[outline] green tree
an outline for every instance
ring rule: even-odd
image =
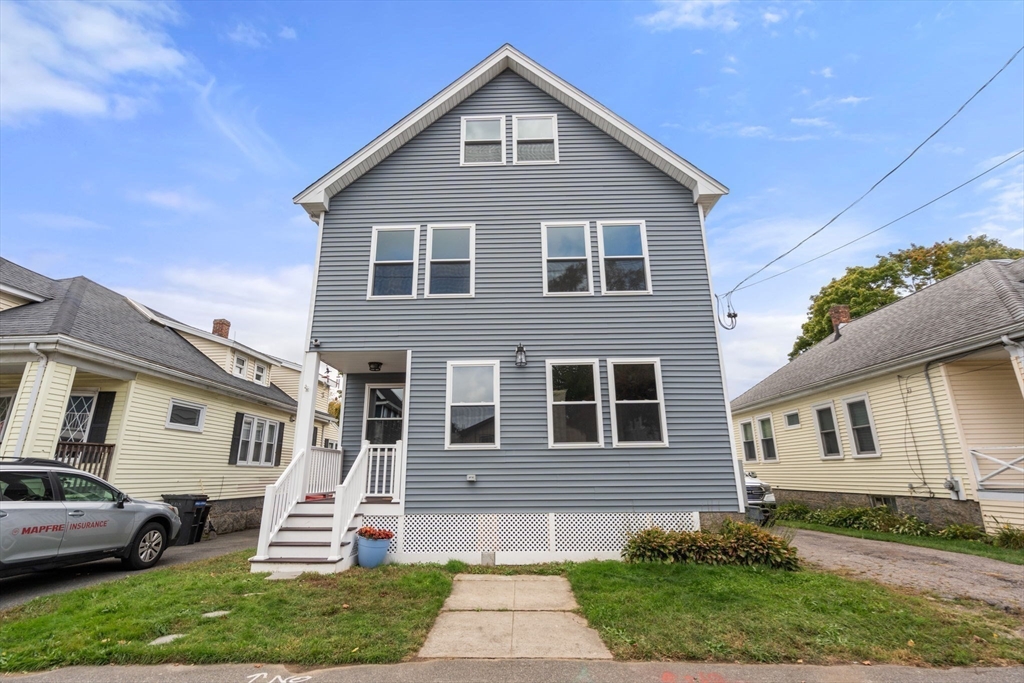
[[[982,235],[959,241],[950,239],[927,246],[912,244],[907,248],[878,257],[878,262],[871,266],[848,267],[842,277],[833,279],[811,298],[807,320],[789,355],[791,360],[831,334],[833,329],[828,311],[832,305],[849,305],[852,318],[860,317],[953,274],[972,264],[988,259],[1016,259],[1024,257],[1024,250],[1006,246],[996,239]]]

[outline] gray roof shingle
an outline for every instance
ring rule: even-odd
[[[732,401],[731,406],[734,411],[830,381],[904,359],[990,332],[1019,328],[1024,335],[1024,258],[1015,261],[1001,260],[983,261],[895,302],[854,320],[843,327],[838,341],[831,335],[802,354]]]
[[[275,385],[264,386],[238,378],[224,370],[173,330],[148,319],[125,297],[84,277],[54,280],[28,270],[0,257],[0,282],[48,297],[47,301],[27,304],[0,312],[0,337],[33,336],[60,334],[91,343],[213,383],[256,398],[294,406],[296,401]]]

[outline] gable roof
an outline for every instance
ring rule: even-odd
[[[777,401],[781,398],[891,367],[945,357],[971,348],[999,343],[1000,336],[1024,337],[1024,258],[1016,261],[996,260],[980,262],[908,296],[854,320],[842,327],[839,339],[829,336],[732,401],[733,412]]]
[[[465,74],[293,198],[315,220],[328,209],[331,198],[382,161],[423,130],[505,70],[510,69],[575,112],[669,176],[692,191],[695,201],[708,213],[721,196],[728,193],[728,188],[587,95],[527,57],[509,44],[505,44]]]
[[[0,283],[31,283],[37,293],[46,292],[46,301],[26,304],[0,312],[0,338],[61,335],[99,346],[156,365],[189,375],[206,384],[214,384],[256,400],[295,406],[296,401],[274,385],[264,386],[238,378],[227,372],[169,327],[147,316],[130,299],[84,277],[54,280],[28,270],[4,258],[0,258]]]

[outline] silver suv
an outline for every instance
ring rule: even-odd
[[[134,500],[101,479],[60,462],[40,459],[0,461],[0,577],[92,561],[108,557],[119,557],[126,566],[135,569],[146,569],[157,563],[166,547],[176,539],[181,527],[177,509],[164,503]]]

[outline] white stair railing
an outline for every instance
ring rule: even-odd
[[[305,489],[305,494],[316,494],[333,493],[342,480],[343,460],[343,450],[311,447],[308,469],[308,479]]]
[[[1024,446],[1002,446],[998,447],[971,448],[970,451],[979,491],[1019,491],[1024,490]]]
[[[364,449],[367,453],[366,496],[395,496],[396,485],[402,442],[398,441],[394,444],[370,444],[364,441]]]
[[[276,483],[266,486],[257,554],[258,558],[269,558],[269,545],[273,536],[280,528],[297,503],[305,496],[305,483],[308,460],[306,450],[302,449],[291,461]]]
[[[351,467],[342,484],[336,487],[333,515],[330,554],[328,560],[337,561],[341,560],[341,544],[343,536],[350,525],[359,506],[362,501],[367,469],[367,452],[368,448],[365,444]]]

